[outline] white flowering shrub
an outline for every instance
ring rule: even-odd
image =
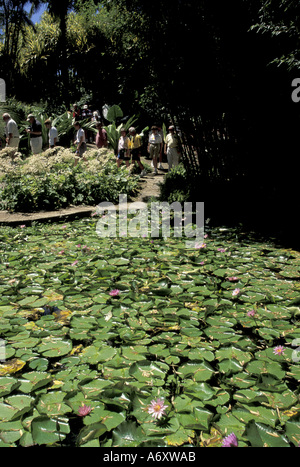
[[[19,152],[13,158],[7,149],[0,152],[0,208],[5,210],[28,212],[40,210],[49,210],[58,209],[72,205],[95,205],[102,201],[117,202],[119,193],[130,195],[136,193],[138,186],[138,177],[129,177],[129,171],[124,167],[118,170],[114,153],[107,149],[90,149],[84,153],[84,160],[80,159],[77,165],[78,158],[72,150],[61,147],[55,147],[37,155],[33,155],[23,161]]]

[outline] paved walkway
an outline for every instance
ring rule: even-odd
[[[28,224],[32,222],[44,222],[50,220],[57,221],[70,220],[78,216],[85,217],[89,216],[96,211],[96,205],[94,206],[74,206],[59,210],[53,211],[43,211],[31,213],[16,212],[12,213],[8,211],[0,211],[0,225],[17,225]],[[163,163],[164,170],[158,170],[158,176],[151,173],[140,179],[141,189],[138,195],[127,204],[132,206],[135,203],[136,208],[142,207],[150,198],[158,198],[160,192],[160,188],[159,186],[162,182],[167,171],[167,163]],[[118,209],[118,205],[116,205],[115,209]],[[146,160],[149,166],[149,161]]]

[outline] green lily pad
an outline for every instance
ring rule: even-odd
[[[11,392],[19,386],[20,386],[20,382],[10,377],[0,377],[0,397],[4,396],[11,393]]]
[[[34,418],[31,423],[31,429],[32,437],[34,444],[43,445],[51,445],[57,442],[65,440],[66,435],[70,433],[70,429],[69,424],[67,418],[60,417],[50,418],[44,415],[39,417]]]
[[[31,409],[32,406],[35,399],[32,397],[25,395],[17,395],[6,398],[5,403],[0,403],[0,419],[5,421],[12,420],[20,417]]]
[[[157,362],[149,362],[144,360],[133,364],[129,370],[129,374],[139,381],[151,384],[150,382],[155,385],[156,380],[164,380],[169,369],[169,366],[163,363]]]
[[[60,357],[65,355],[69,353],[72,349],[72,342],[68,341],[58,338],[47,337],[43,341],[38,347],[38,350],[43,356],[48,357]]]
[[[184,378],[189,377],[194,381],[205,381],[209,380],[214,372],[213,368],[206,362],[202,362],[204,363],[187,363],[179,367],[177,371],[178,371],[179,376],[184,379]]]
[[[247,426],[246,430],[245,435],[250,442],[252,447],[289,447],[289,443],[287,438],[271,427],[262,423],[258,423],[252,419]]]

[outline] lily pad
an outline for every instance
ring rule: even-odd
[[[65,355],[69,353],[72,349],[72,342],[68,341],[58,338],[47,337],[43,341],[38,347],[38,350],[43,356],[48,357],[60,357]]]

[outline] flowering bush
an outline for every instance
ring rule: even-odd
[[[130,195],[136,193],[138,186],[138,176],[128,177],[128,170],[124,167],[118,169],[112,152],[106,149],[88,150],[85,154],[86,161],[81,160],[75,167],[76,155],[69,149],[59,147],[47,150],[40,155],[34,155],[22,162],[18,152],[16,158],[12,161],[0,153],[0,171],[1,176],[0,208],[12,211],[20,211],[29,212],[41,210],[51,210],[58,209],[72,205],[95,205],[102,201],[118,202],[119,193]]]

